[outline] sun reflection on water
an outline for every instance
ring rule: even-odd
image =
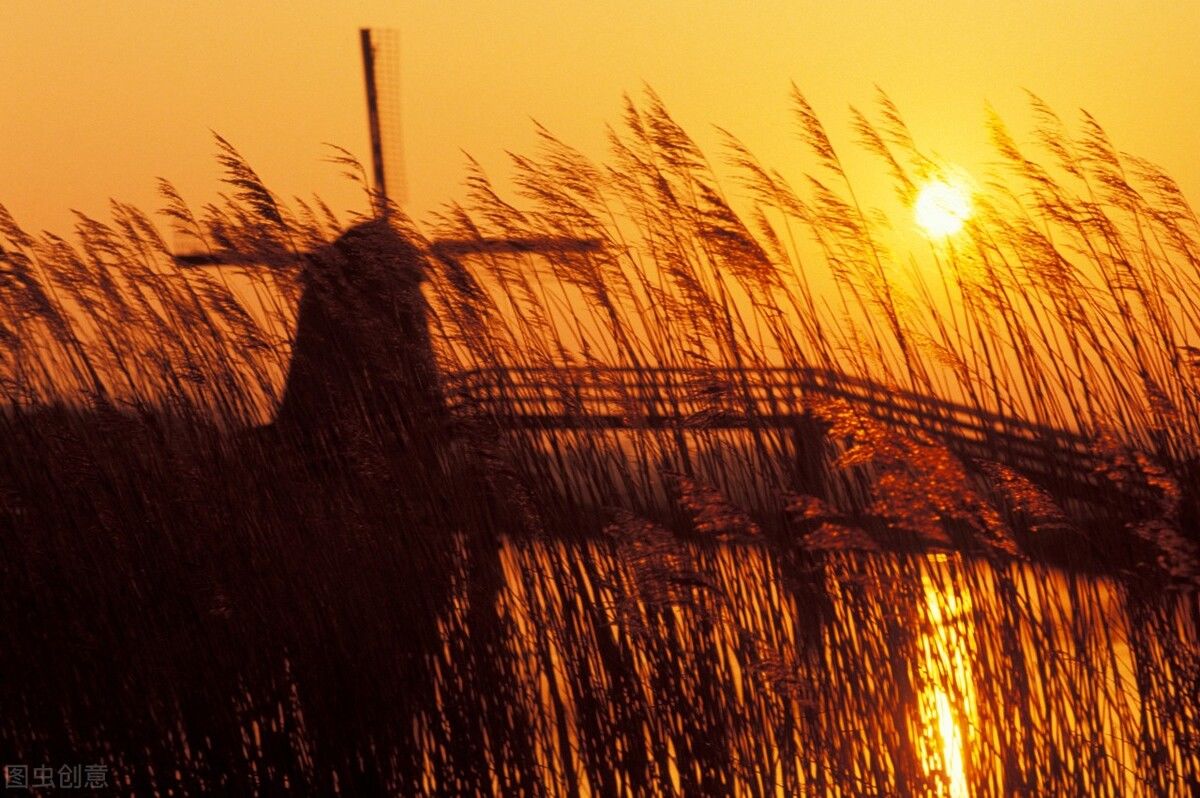
[[[765,551],[748,545],[689,550],[687,577],[700,588],[689,594],[654,592],[679,586],[623,549],[538,542],[505,545],[499,554],[505,585],[496,606],[508,629],[503,654],[511,659],[516,703],[510,710],[548,794],[625,795],[731,794],[845,796],[872,794],[939,796],[1050,794],[1128,795],[1152,783],[1160,794],[1180,794],[1194,755],[1179,747],[1166,750],[1178,774],[1140,767],[1138,742],[1147,709],[1136,680],[1148,667],[1134,658],[1135,633],[1121,589],[1111,583],[1022,564],[999,568],[955,555],[896,557],[832,557],[823,563],[821,589],[831,604],[821,610],[811,594],[787,593],[778,563]],[[447,761],[432,757],[427,766],[430,786],[449,774]],[[428,718],[430,750],[437,748],[436,712]],[[437,683],[446,699],[464,682]],[[489,768],[504,751],[485,745]],[[1194,640],[1190,624],[1174,639]],[[659,557],[684,555],[678,547]]]
[[[927,776],[942,783],[935,794],[952,798],[967,798],[970,794],[967,770],[967,761],[972,729],[978,726],[976,703],[971,669],[973,630],[970,614],[970,596],[951,580],[946,568],[937,568],[944,562],[935,560],[930,571],[922,576],[926,613],[920,640],[920,674],[922,682],[919,702],[921,759]]]

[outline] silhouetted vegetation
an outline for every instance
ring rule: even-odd
[[[426,225],[439,247],[402,214],[344,223],[318,200],[283,203],[223,138],[217,148],[232,193],[195,213],[164,180],[165,215],[193,258],[181,260],[142,211],[116,202],[108,224],[80,214],[75,239],[28,234],[0,207],[0,595],[6,639],[0,685],[0,751],[5,762],[103,762],[124,791],[140,793],[275,792],[434,794],[1186,794],[1200,787],[1197,508],[1200,447],[1200,224],[1176,185],[1155,166],[1117,151],[1090,116],[1072,131],[1034,97],[1036,152],[1023,151],[998,119],[989,125],[1001,169],[980,186],[964,233],[942,244],[904,245],[897,221],[861,204],[839,152],[799,91],[792,104],[813,167],[799,190],[726,134],[724,180],[651,92],[610,133],[610,162],[597,165],[543,130],[540,152],[513,158],[520,199],[507,199],[472,162],[466,197]],[[854,136],[887,169],[904,210],[922,183],[949,168],[919,150],[892,103],[881,94],[875,122],[855,111]],[[596,242],[551,256],[483,241],[549,238]],[[334,159],[370,192],[355,160],[340,150]],[[776,373],[822,375],[823,383],[769,380]],[[944,433],[985,419],[965,444]],[[563,423],[526,423],[535,404]]]

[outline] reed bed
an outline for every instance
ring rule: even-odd
[[[513,157],[518,197],[507,199],[473,162],[464,198],[420,228],[393,209],[389,223],[428,254],[430,334],[454,416],[432,459],[354,425],[335,451],[253,428],[273,415],[287,370],[306,253],[326,245],[348,227],[317,199],[283,203],[224,139],[216,141],[231,193],[195,213],[165,180],[161,187],[175,239],[243,265],[219,270],[182,269],[154,222],[138,209],[114,201],[110,223],[79,215],[75,239],[25,232],[0,206],[0,605],[9,639],[0,688],[0,749],[6,763],[102,762],[121,791],[140,794],[277,791],[415,794],[930,794],[1188,794],[1200,787],[1197,721],[1197,355],[1197,220],[1175,183],[1152,164],[1118,151],[1090,116],[1073,130],[1033,97],[1035,147],[1022,149],[997,118],[988,125],[1000,167],[977,184],[976,211],[961,235],[941,245],[906,246],[898,222],[859,200],[842,157],[802,94],[792,93],[797,129],[812,168],[797,181],[761,164],[730,134],[715,168],[649,90],[610,133],[609,161],[596,164],[543,130],[538,154]],[[902,392],[1071,434],[1094,464],[1080,483],[1032,478],[1003,456],[966,456],[934,433],[863,411]],[[855,144],[884,165],[905,213],[921,183],[950,169],[918,149],[893,103],[881,93],[873,118],[854,112]],[[511,403],[482,401],[482,379],[511,399],[521,392],[502,375],[537,368],[572,426],[550,432],[519,426]],[[567,237],[598,245],[548,258],[529,253],[439,255],[434,239]],[[852,402],[815,391],[783,396],[748,377],[765,369],[833,371],[868,387]],[[588,422],[579,375],[614,399],[620,429]],[[332,158],[376,200],[354,158],[336,150]],[[791,427],[771,422],[763,407],[796,411]]]

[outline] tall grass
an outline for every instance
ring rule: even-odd
[[[543,150],[533,157],[515,156],[515,181],[526,204],[519,208],[502,198],[476,165],[470,176],[466,205],[447,208],[436,231],[455,236],[548,232],[600,239],[605,251],[542,263],[483,258],[476,266],[495,290],[491,303],[522,311],[491,314],[493,341],[531,359],[560,363],[562,357],[650,366],[778,364],[832,368],[937,395],[965,396],[980,406],[1094,434],[1104,429],[1172,460],[1195,455],[1195,371],[1189,358],[1197,342],[1195,254],[1197,219],[1171,178],[1139,158],[1118,154],[1091,117],[1073,137],[1042,103],[1032,100],[1045,157],[1023,154],[998,118],[989,127],[1004,172],[987,177],[975,198],[978,209],[962,238],[926,254],[913,275],[907,253],[889,249],[887,230],[907,223],[863,206],[815,112],[797,91],[792,98],[800,132],[816,163],[798,191],[727,133],[725,157],[736,193],[724,193],[711,165],[651,92],[643,107],[628,102],[624,127],[610,132],[612,162],[596,166],[542,129]],[[919,184],[944,168],[917,149],[894,106],[881,95],[878,125],[856,113],[855,131],[864,149],[883,160],[907,204]],[[513,354],[480,351],[463,327],[454,329],[473,363]],[[458,304],[463,294],[443,283],[439,296]]]
[[[79,214],[74,239],[28,233],[0,206],[0,605],[10,639],[0,691],[4,761],[105,761],[129,791],[302,790],[403,793],[604,794],[955,794],[949,727],[965,740],[965,780],[977,792],[1175,793],[1197,785],[1195,727],[1198,324],[1197,217],[1163,171],[1117,150],[1090,116],[1072,130],[1033,97],[1035,145],[1024,152],[996,118],[988,126],[1001,168],[979,182],[975,215],[949,244],[915,246],[856,190],[844,155],[798,90],[791,99],[808,172],[790,181],[725,132],[721,164],[713,165],[652,92],[627,106],[604,163],[595,163],[542,129],[539,152],[513,158],[517,197],[508,198],[471,162],[465,195],[425,225],[432,239],[571,237],[601,245],[549,257],[491,250],[450,257],[396,210],[389,223],[427,254],[431,339],[457,418],[434,463],[359,425],[332,451],[314,452],[297,425],[255,431],[281,401],[306,259],[362,219],[339,220],[321,201],[276,198],[226,140],[216,141],[231,193],[194,212],[167,181],[160,184],[174,239],[245,266],[183,270],[150,216],[117,202],[107,223]],[[1088,442],[1097,491],[1074,497],[1070,483],[1034,479],[1003,457],[965,456],[930,432],[886,421],[825,393],[777,394],[753,375],[768,367],[823,370],[858,379],[880,403],[903,392],[1063,430]],[[904,214],[922,182],[948,168],[920,150],[891,101],[881,94],[873,118],[854,112],[854,144],[889,174]],[[547,433],[516,424],[522,389],[502,369],[535,367],[575,426]],[[1084,549],[1121,583],[1019,563],[1058,546],[1074,561]],[[581,412],[593,389],[615,398],[624,427],[610,430]],[[336,150],[334,159],[374,200],[356,161]],[[766,419],[765,405],[796,412],[790,427]],[[985,558],[976,562],[943,553],[961,546]]]
[[[569,366],[697,369],[698,378],[677,391],[697,403],[747,416],[752,443],[743,462],[720,456],[704,476],[733,492],[758,482],[777,495],[791,476],[780,467],[795,454],[777,432],[755,422],[757,389],[740,370],[753,367],[817,368],[875,380],[881,393],[902,389],[1080,434],[1104,460],[1128,466],[1102,469],[1112,491],[1151,483],[1150,497],[1128,499],[1142,530],[1194,524],[1196,435],[1196,216],[1171,178],[1142,159],[1118,153],[1091,116],[1073,133],[1038,99],[1031,97],[1038,151],[1023,154],[997,117],[988,124],[1000,167],[977,185],[974,213],[962,235],[922,251],[893,232],[911,226],[909,219],[889,219],[857,196],[840,155],[804,96],[793,91],[793,110],[813,167],[798,189],[725,132],[726,194],[714,168],[651,91],[640,105],[628,100],[623,127],[610,131],[610,161],[596,165],[543,129],[538,154],[513,158],[520,201],[505,200],[476,164],[471,165],[467,197],[436,219],[436,235],[460,238],[557,234],[601,241],[602,249],[555,258],[478,256],[439,273],[434,288],[448,358],[458,370],[518,363],[552,370]],[[894,430],[865,431],[851,409],[810,398],[805,406],[852,445],[837,458],[842,469],[869,464],[885,478],[874,480],[874,510],[888,517],[921,515],[911,526],[928,530],[940,519],[965,518],[987,537],[994,537],[1001,521],[981,516],[976,483],[941,446],[906,445]],[[919,150],[890,99],[880,94],[876,122],[854,111],[856,143],[885,165],[907,215],[918,186],[950,169]],[[983,462],[973,473],[1037,523],[1063,517],[1037,486],[1002,477],[1003,464]],[[681,442],[658,435],[642,458],[690,471],[690,457]],[[930,485],[948,479],[943,496],[930,495]],[[1108,526],[1125,521],[1109,507]],[[590,450],[591,432],[576,448]]]

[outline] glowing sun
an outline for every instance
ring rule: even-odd
[[[940,239],[959,232],[972,213],[971,190],[965,181],[957,178],[936,178],[928,181],[919,191],[914,206],[914,211],[916,222],[930,238]]]

